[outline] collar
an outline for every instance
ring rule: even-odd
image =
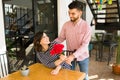
[[[75,25],[72,21],[72,23],[74,26],[78,26],[82,21],[82,19],[80,19]]]

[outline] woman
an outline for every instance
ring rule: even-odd
[[[58,44],[54,41],[50,43],[49,38],[46,34],[47,33],[41,32],[39,32],[35,34],[34,39],[34,46],[37,53],[37,57],[40,62],[44,65],[50,68],[54,68],[56,69],[52,70],[51,74],[58,74],[58,73],[61,68],[69,69],[72,67],[67,63],[65,61],[66,56],[65,58],[65,56],[61,54],[60,56],[60,54],[50,55],[50,51],[52,48],[54,44]]]

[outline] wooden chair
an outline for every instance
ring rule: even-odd
[[[73,51],[67,50],[63,50],[63,51],[66,55],[67,56],[71,55],[74,51],[75,52],[75,50]]]
[[[0,55],[0,78],[4,77],[8,75],[8,63],[7,54],[5,53],[1,54]]]

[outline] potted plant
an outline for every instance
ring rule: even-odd
[[[21,69],[21,74],[24,76],[28,76],[29,74],[29,69],[25,64]]]
[[[117,36],[117,40],[118,44],[117,49],[116,62],[117,63],[114,63],[112,67],[113,71],[111,71],[115,74],[116,74],[120,75],[120,36]]]

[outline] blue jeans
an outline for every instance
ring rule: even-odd
[[[77,61],[77,62],[79,66],[79,68],[81,72],[85,72],[86,74],[86,75],[84,80],[89,80],[88,77],[88,72],[89,62],[89,58],[87,58],[82,61]],[[74,70],[75,70],[76,65],[75,61],[72,61],[72,65],[71,69]]]

